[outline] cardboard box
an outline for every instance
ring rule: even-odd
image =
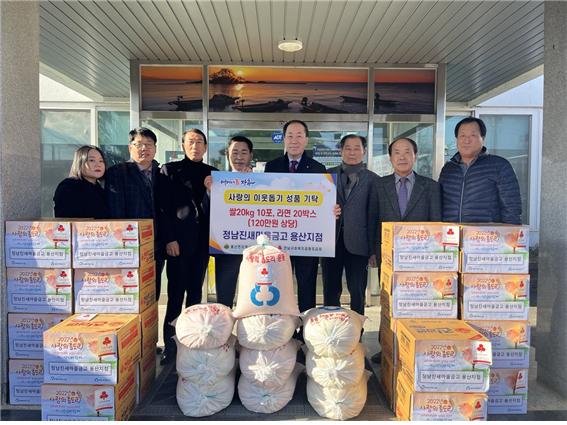
[[[146,354],[151,352],[155,356],[156,345],[159,338],[159,333],[158,326],[159,318],[158,303],[154,302],[149,308],[139,315],[141,323],[142,341],[142,352],[141,350],[142,357]]]
[[[24,268],[7,268],[6,272],[7,284],[7,296],[8,312],[21,313],[72,313],[72,274],[71,269],[46,269]]]
[[[412,392],[410,388],[403,378],[397,380],[396,391],[396,416],[400,419],[408,421],[466,421],[487,420],[487,395],[482,393],[472,393],[468,394],[460,393],[438,393],[440,392],[426,393]]]
[[[529,320],[529,293],[530,279],[529,275],[463,274],[461,278],[461,289],[462,301],[461,316],[463,320]]]
[[[153,262],[153,220],[122,220],[102,221],[83,221],[73,222],[73,264],[75,268],[143,268],[145,262]]]
[[[529,227],[520,225],[492,224],[488,225],[462,225],[462,257],[461,272],[466,273],[502,273],[525,274],[529,273]]]
[[[388,402],[391,409],[395,412],[395,394],[397,375],[397,369],[395,365],[391,361],[388,357],[385,357],[382,351],[382,358],[380,366],[380,380],[384,394]]]
[[[457,294],[458,286],[458,277],[456,273],[423,272],[395,272],[383,271],[384,281],[384,290],[392,294],[391,316],[395,318],[457,318],[458,302]]]
[[[41,386],[43,383],[43,360],[32,359],[28,360],[16,360],[10,359],[8,365],[9,395],[9,403],[13,405],[37,405],[41,404]]]
[[[480,333],[463,321],[457,320],[429,319],[399,319],[397,325],[397,340],[400,366],[400,373],[405,375],[411,386],[411,390],[422,392],[486,392],[489,385],[489,368],[492,362],[491,347],[490,341]]]
[[[492,369],[490,376],[490,388],[488,392],[488,413],[493,414],[523,414],[527,413],[528,384],[528,369]]]
[[[29,267],[42,268],[71,268],[71,227],[69,221],[43,221],[35,220],[33,221],[6,221],[5,244],[5,253],[6,267],[12,267],[25,268]]]
[[[382,223],[382,245],[381,249],[383,266],[394,271],[458,271],[459,231],[459,226],[446,223],[392,222]]]
[[[68,318],[71,314],[49,314],[27,313],[8,313],[8,327],[9,357],[15,359],[43,359],[43,333],[52,327]]]
[[[115,421],[127,421],[134,409],[136,402],[136,387],[135,368],[131,367],[117,385],[42,384],[41,391],[42,421],[98,420]]]
[[[80,313],[141,313],[156,301],[155,286],[155,266],[153,262],[142,269],[135,268],[127,269],[76,269],[74,275],[75,312]]]
[[[138,364],[138,374],[137,397],[137,403],[141,402],[148,394],[152,388],[155,381],[156,371],[156,359],[155,348],[153,352],[149,352],[142,356],[141,360]]]
[[[492,352],[493,360],[492,369],[499,368],[510,368],[529,369],[530,331],[530,327],[528,321],[468,321],[467,323],[477,330],[490,340],[492,345]]]
[[[140,360],[141,333],[139,316],[134,314],[76,314],[44,333],[44,379],[46,383],[87,384],[116,384],[128,368],[132,368],[134,364]]]

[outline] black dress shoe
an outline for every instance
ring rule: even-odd
[[[371,357],[371,361],[374,363],[380,364],[381,362],[381,351],[379,351],[379,352],[375,354]]]
[[[156,354],[158,354],[158,355],[163,353],[163,349],[161,347],[157,346],[156,347]]]
[[[163,352],[161,356],[160,365],[166,365],[175,362],[176,354],[177,353],[173,350],[169,350],[166,348]]]

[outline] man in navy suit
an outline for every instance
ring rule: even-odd
[[[129,146],[130,160],[115,165],[108,169],[104,177],[105,181],[105,191],[111,218],[120,219],[135,219],[150,218],[154,220],[154,228],[155,248],[154,255],[156,262],[156,299],[159,299],[161,288],[161,274],[165,261],[165,256],[163,250],[163,245],[160,240],[161,232],[158,225],[157,214],[158,181],[161,180],[159,163],[155,160],[157,139],[153,131],[144,127],[138,127],[129,132]]]
[[[381,222],[398,222],[402,221],[415,222],[441,221],[442,217],[440,184],[431,179],[418,175],[413,169],[416,161],[418,149],[416,142],[409,138],[400,138],[393,141],[388,148],[389,157],[395,172],[381,178],[378,183],[379,220],[378,246],[381,240]],[[372,361],[380,362],[380,352],[372,357]],[[377,250],[378,258],[381,253],[379,246]]]
[[[265,167],[265,172],[282,173],[326,173],[326,169],[324,165],[306,155],[305,150],[308,143],[308,127],[303,121],[297,120],[291,120],[286,123],[283,128],[284,138],[284,144],[286,153],[282,156],[268,162]],[[291,260],[297,281],[298,289],[298,302],[300,311],[305,311],[316,306],[316,284],[318,264],[319,257],[314,257],[292,256]]]

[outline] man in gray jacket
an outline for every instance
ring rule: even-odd
[[[329,169],[328,172],[337,174],[337,201],[342,211],[337,221],[336,230],[335,258],[322,258],[324,305],[340,306],[340,299],[342,291],[342,282],[343,268],[346,273],[347,286],[351,297],[351,309],[364,315],[365,295],[367,283],[367,266],[376,267],[376,255],[378,231],[378,215],[377,184],[379,177],[374,173],[366,169],[363,159],[366,151],[366,138],[352,134],[343,137],[340,142],[342,161],[342,165]]]

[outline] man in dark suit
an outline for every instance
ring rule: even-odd
[[[419,175],[413,171],[418,151],[417,144],[411,138],[400,138],[393,141],[388,148],[389,157],[395,173],[382,177],[378,184],[379,216],[379,222],[406,221],[406,222],[441,221],[442,216],[440,184],[429,178]],[[380,362],[380,352],[372,357],[372,361]],[[381,239],[381,224],[378,235],[378,245]],[[381,252],[378,246],[378,259]]]
[[[182,311],[184,297],[186,297],[185,307],[200,303],[202,298],[202,287],[209,259],[209,238],[210,204],[205,182],[215,168],[202,162],[207,149],[207,140],[205,134],[196,127],[183,132],[182,145],[186,157],[182,160],[164,164],[161,169],[161,173],[166,182],[161,195],[161,223],[167,258],[168,299],[163,330],[165,347],[160,364],[165,364],[175,361],[176,345],[172,338],[175,334],[175,329],[171,324]]]
[[[342,275],[345,268],[347,284],[351,299],[350,305],[351,309],[363,315],[365,304],[365,294],[367,283],[367,266],[376,267],[376,261],[378,218],[377,184],[379,177],[371,171],[367,170],[363,160],[366,150],[366,139],[362,136],[351,134],[343,137],[340,141],[342,164],[327,171],[337,175],[337,201],[342,212],[337,221],[336,231],[335,258],[322,258],[324,305],[340,306],[340,298],[342,291]]]
[[[311,158],[306,155],[305,150],[308,143],[308,130],[307,126],[303,121],[297,120],[291,120],[286,123],[283,128],[284,137],[285,155],[268,162],[265,167],[265,172],[282,173],[325,173],[326,169],[324,165]],[[302,312],[316,306],[316,285],[318,262],[318,257],[291,256],[291,260],[297,281],[298,289],[298,298],[299,310]]]
[[[164,249],[160,239],[161,233],[157,218],[157,197],[159,192],[158,188],[160,177],[160,170],[158,162],[154,160],[156,149],[157,138],[154,132],[144,127],[139,127],[130,131],[128,148],[131,160],[117,164],[107,170],[105,177],[105,191],[111,218],[122,219],[135,219],[150,218],[154,220],[155,249],[154,254],[156,261],[156,300],[159,299],[161,288],[161,274],[165,262]]]

